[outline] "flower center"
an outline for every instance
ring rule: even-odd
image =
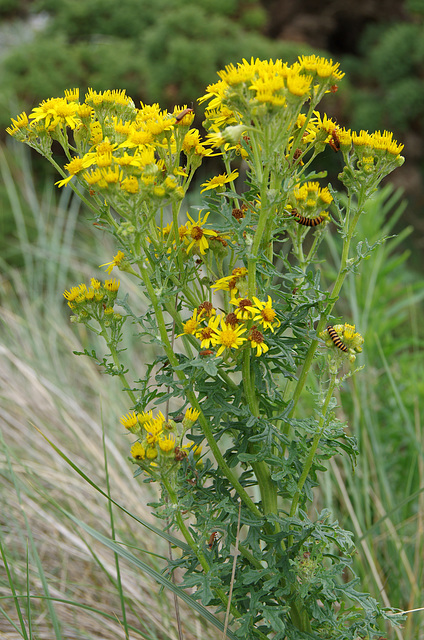
[[[227,329],[222,331],[220,336],[220,340],[222,344],[226,347],[230,347],[235,343],[237,338],[237,334],[230,328]]]
[[[266,308],[261,311],[262,318],[267,322],[273,322],[275,318],[276,314],[274,310],[269,308]]]
[[[190,234],[192,238],[196,241],[198,241],[202,238],[204,234],[202,229],[198,226],[194,226],[192,229]]]

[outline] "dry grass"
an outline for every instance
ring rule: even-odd
[[[107,500],[86,483],[46,442],[37,429],[50,439],[104,491],[106,486],[102,441],[102,419],[105,430],[110,482],[114,499],[138,516],[157,524],[146,504],[152,497],[152,488],[133,479],[131,466],[126,459],[128,443],[117,425],[117,418],[124,408],[116,385],[102,377],[86,359],[73,356],[66,348],[76,339],[63,327],[56,339],[64,347],[62,356],[40,362],[26,320],[3,307],[0,312],[5,328],[0,344],[1,424],[5,446],[1,456],[2,484],[2,534],[18,591],[25,595],[28,567],[33,621],[38,638],[52,638],[52,632],[45,605],[36,595],[44,595],[40,578],[32,560],[26,561],[28,546],[24,515],[28,521],[48,581],[51,597],[76,602],[75,606],[54,604],[62,626],[63,638],[114,638],[125,637],[120,623],[82,609],[78,605],[90,606],[119,618],[121,614],[117,590],[112,583],[116,576],[114,554],[79,530],[54,505],[53,501],[106,536],[111,537]],[[122,565],[123,590],[133,611],[128,614],[128,622],[152,637],[175,638],[171,600],[168,595],[159,596],[157,585],[135,572],[133,568]],[[165,545],[116,508],[116,526],[120,538],[145,550],[166,553]],[[3,606],[13,620],[17,620],[7,583],[2,579],[0,590]],[[4,617],[0,622],[0,630],[6,638],[17,638],[21,635],[11,631],[11,624]],[[50,354],[53,326],[49,325],[44,345],[37,345]],[[160,568],[163,563],[153,557],[153,567]],[[11,471],[7,466],[10,455]]]
[[[87,483],[44,439],[40,431],[49,439],[102,490],[107,491],[103,444],[104,431],[112,498],[136,516],[161,527],[162,522],[153,517],[147,503],[155,497],[155,488],[132,478],[133,468],[127,459],[130,442],[119,424],[119,416],[129,410],[118,379],[103,376],[89,359],[71,353],[91,344],[83,330],[78,334],[60,311],[62,293],[43,283],[35,289],[17,272],[7,272],[0,286],[0,364],[0,423],[3,440],[0,444],[1,501],[0,536],[22,610],[29,606],[32,631],[27,637],[49,640],[56,637],[46,602],[43,581],[31,544],[31,533],[60,625],[60,637],[67,640],[79,639],[114,640],[125,637],[113,552],[79,528],[61,511],[60,506],[110,539],[111,529],[107,499]],[[161,592],[157,583],[124,560],[120,560],[122,589],[126,602],[127,623],[137,630],[130,633],[130,638],[177,638],[172,594]],[[164,567],[168,544],[115,507],[116,538],[130,546],[130,551],[160,572]],[[1,639],[14,640],[22,637],[10,586],[0,559],[0,628]],[[204,636],[204,628],[193,613],[183,606],[182,615],[185,638]],[[139,361],[138,370],[142,376],[144,366]],[[128,357],[139,358],[134,351]],[[67,286],[74,284],[70,275]],[[42,264],[35,260],[35,270]]]

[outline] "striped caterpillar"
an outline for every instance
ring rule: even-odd
[[[310,227],[314,227],[322,223],[326,218],[323,216],[318,216],[314,218],[308,218],[301,215],[300,215],[296,209],[292,209],[290,213],[294,216],[297,222],[302,225]]]
[[[344,352],[348,352],[348,349],[341,339],[332,325],[328,325],[327,328],[328,333],[335,346]]]

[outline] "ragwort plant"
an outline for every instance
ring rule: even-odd
[[[344,375],[352,375],[356,354],[362,350],[363,337],[347,322],[332,324],[332,312],[347,274],[356,268],[372,249],[362,237],[352,249],[357,220],[382,179],[403,163],[402,149],[389,132],[359,133],[342,128],[316,108],[325,93],[334,92],[343,75],[337,63],[315,56],[302,56],[292,67],[280,61],[253,60],[227,66],[199,101],[206,102],[206,140],[192,127],[194,109],[177,106],[171,114],[155,104],[136,107],[124,91],[88,92],[80,103],[78,90],[65,91],[64,97],[44,101],[29,114],[14,118],[8,132],[45,156],[63,176],[57,186],[70,185],[93,213],[94,223],[114,236],[118,253],[105,266],[109,276],[115,267],[136,277],[149,308],[138,317],[116,278],[73,285],[64,294],[76,323],[81,323],[106,340],[107,354],[84,351],[109,374],[118,377],[128,398],[128,412],[120,421],[131,439],[130,456],[136,476],[159,485],[161,498],[153,508],[166,525],[180,531],[188,546],[169,566],[183,570],[182,586],[193,589],[195,598],[218,611],[225,611],[229,635],[244,638],[370,638],[380,634],[384,620],[400,620],[359,589],[350,567],[355,548],[350,533],[342,529],[327,510],[316,515],[310,507],[318,471],[326,471],[325,462],[338,453],[356,459],[356,444],[336,417],[334,393]],[[184,197],[200,164],[209,156],[221,154],[226,172],[204,182],[205,208],[184,209]],[[135,327],[141,342],[156,343],[158,357],[135,372],[125,370],[120,342],[124,331]],[[325,233],[339,232],[344,245],[337,274],[329,291],[320,288],[321,243]],[[324,179],[319,156],[331,148],[342,160],[342,198]],[[318,371],[321,392],[314,397],[315,409],[299,415],[311,366]],[[68,162],[62,168],[52,154],[53,141],[62,146]],[[245,181],[239,185],[239,167],[245,167]]]

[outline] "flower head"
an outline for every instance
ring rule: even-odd
[[[177,337],[184,335],[194,335],[198,329],[201,319],[198,314],[198,310],[196,307],[193,311],[192,317],[185,322],[183,326],[183,333],[178,335]]]
[[[140,442],[136,442],[131,448],[130,453],[131,451],[131,456],[136,460],[144,460],[146,456],[146,451],[142,444]]]
[[[185,429],[189,429],[197,420],[201,412],[197,410],[190,407],[186,409],[185,415],[183,421],[183,426]]]
[[[246,338],[241,335],[247,330],[245,327],[241,326],[236,327],[226,323],[222,318],[221,321],[221,329],[217,329],[216,333],[211,340],[213,346],[220,345],[216,355],[217,357],[221,355],[225,349],[236,349],[246,341]]]
[[[212,230],[203,228],[209,215],[209,211],[202,217],[199,211],[197,222],[187,213],[189,221],[185,226],[186,229],[185,240],[188,244],[186,251],[187,255],[192,249],[203,255],[209,247],[207,236],[217,236],[216,232]]]
[[[277,316],[275,311],[272,307],[272,300],[269,295],[267,302],[260,301],[257,297],[253,297],[253,300],[257,308],[256,313],[253,318],[254,321],[258,321],[265,329],[271,329],[271,331],[274,331],[274,326],[280,326],[280,322]]]
[[[68,102],[66,98],[52,98],[42,102],[38,107],[34,108],[29,117],[34,122],[44,121],[44,126],[47,131],[52,131],[58,126],[67,126],[74,130],[79,123],[79,118],[77,114],[78,107],[79,105],[75,102]]]
[[[269,348],[264,341],[264,337],[261,331],[259,331],[254,325],[250,330],[248,338],[250,341],[252,349],[256,349],[256,355],[257,357],[267,352]]]
[[[237,319],[247,320],[253,317],[256,311],[251,300],[247,298],[241,298],[237,299],[234,297],[229,301],[237,308],[233,311]]]
[[[137,415],[134,410],[130,412],[120,418],[119,421],[123,424],[126,429],[132,433],[138,433],[140,430],[140,426],[138,420]]]
[[[201,185],[205,188],[200,192],[202,193],[206,191],[222,187],[227,183],[232,182],[239,176],[238,171],[234,170],[229,174],[221,174],[212,178]]]
[[[244,267],[234,268],[231,275],[222,278],[218,280],[212,285],[212,289],[228,291],[238,290],[238,291],[242,290],[247,289],[247,282],[246,277],[248,273],[248,269]]]
[[[160,450],[164,453],[169,453],[174,451],[176,444],[175,438],[172,433],[168,436],[160,437],[158,442]]]
[[[122,262],[125,258],[125,254],[121,251],[118,251],[117,255],[115,256],[111,262],[100,265],[100,267],[107,267],[106,271],[110,276],[110,274],[115,266],[120,266]]]

